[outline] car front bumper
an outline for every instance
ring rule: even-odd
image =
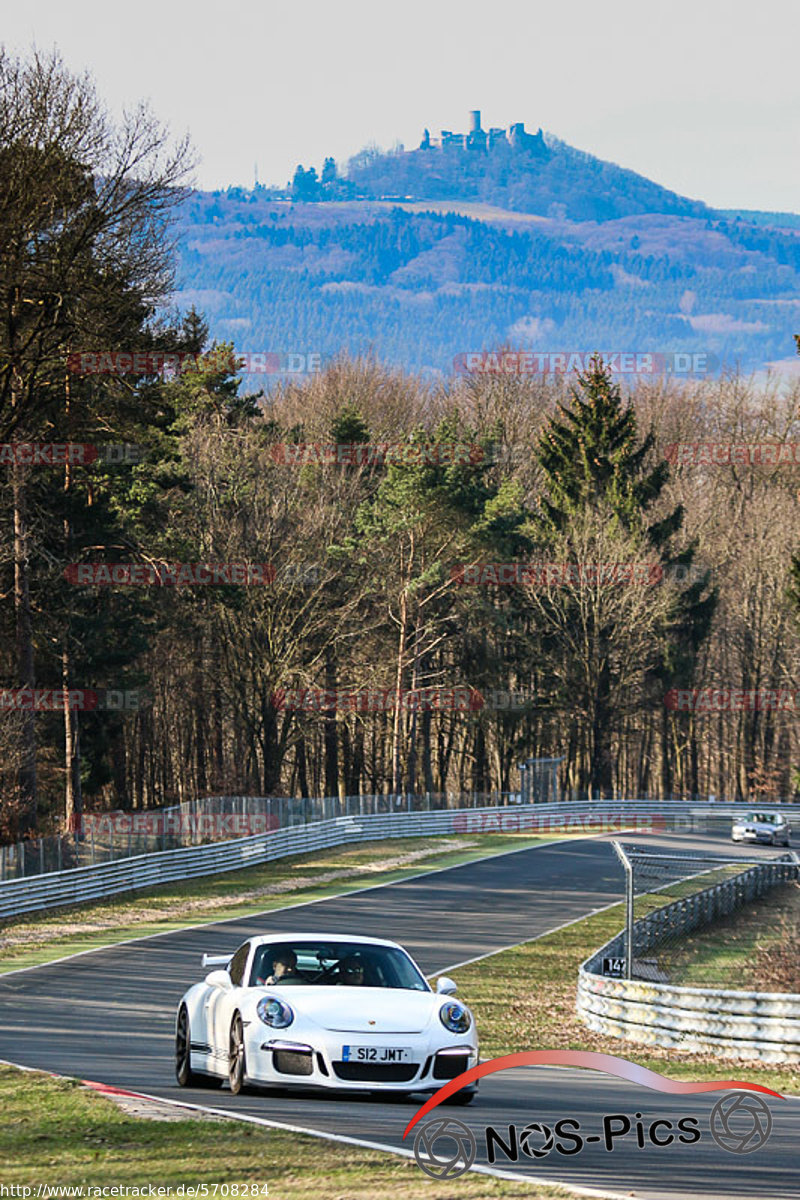
[[[288,1037],[289,1031],[270,1030],[262,1025],[260,1029],[250,1028],[246,1033],[247,1079],[256,1084],[296,1088],[324,1088],[337,1090],[411,1092],[436,1090],[449,1080],[478,1063],[478,1052],[474,1036],[465,1035],[464,1041],[436,1039],[429,1034],[401,1034],[391,1039],[412,1051],[408,1062],[378,1062],[344,1061],[343,1046],[348,1038],[359,1044],[368,1043],[368,1037],[362,1034],[324,1031],[324,1035],[305,1037],[299,1030],[295,1037]],[[381,1039],[380,1048],[388,1043]]]

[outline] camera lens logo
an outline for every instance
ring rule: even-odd
[[[726,1151],[737,1154],[749,1154],[763,1146],[769,1138],[772,1130],[772,1116],[769,1108],[762,1098],[751,1093],[732,1093],[725,1096],[716,1103],[710,1114],[710,1131],[715,1142]]]
[[[553,1146],[554,1136],[551,1128],[544,1124],[535,1122],[526,1125],[520,1136],[520,1146],[524,1153],[530,1157],[538,1159],[548,1155]]]
[[[429,1121],[418,1130],[414,1143],[414,1155],[419,1166],[430,1176],[436,1179],[455,1178],[465,1173],[474,1163],[477,1150],[476,1140],[471,1130],[461,1122],[446,1117]]]

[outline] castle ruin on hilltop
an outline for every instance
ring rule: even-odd
[[[505,142],[515,149],[520,149],[539,154],[547,153],[542,128],[534,135],[526,133],[523,122],[514,123],[507,128],[491,128],[485,132],[481,127],[481,110],[471,110],[470,115],[470,131],[464,135],[442,129],[440,137],[431,137],[429,130],[425,129],[419,150],[451,149],[487,152],[499,143]]]

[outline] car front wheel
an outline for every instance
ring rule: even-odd
[[[241,1015],[236,1013],[232,1021],[229,1042],[229,1069],[228,1073],[231,1092],[235,1095],[240,1093],[244,1086],[246,1071],[243,1025]]]

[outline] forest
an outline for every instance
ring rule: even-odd
[[[109,129],[88,80],[69,75],[56,57],[25,64],[2,58],[4,126],[15,133],[0,144],[0,304],[1,542],[0,729],[3,837],[67,828],[81,811],[140,809],[211,795],[296,796],[513,792],[525,758],[557,756],[564,796],[787,798],[799,788],[798,662],[800,642],[800,454],[799,385],[729,373],[698,380],[643,377],[623,385],[597,358],[579,375],[452,375],[434,378],[343,351],[318,372],[257,392],[244,385],[236,364],[241,341],[216,339],[200,310],[171,311],[178,263],[172,230],[183,212],[188,152],[139,112],[122,131]],[[350,246],[373,281],[439,242],[443,221],[427,217],[353,229]],[[510,276],[526,283],[537,241],[499,234],[473,248],[502,256]],[[277,228],[269,242],[286,252],[326,251],[322,235]],[[79,372],[80,352],[110,347],[126,355],[126,369]],[[608,266],[600,255],[580,264],[601,292]],[[466,242],[477,235],[469,221],[449,218],[443,224]],[[548,262],[553,273],[575,268],[565,251]],[[281,298],[262,281],[264,313]]]

